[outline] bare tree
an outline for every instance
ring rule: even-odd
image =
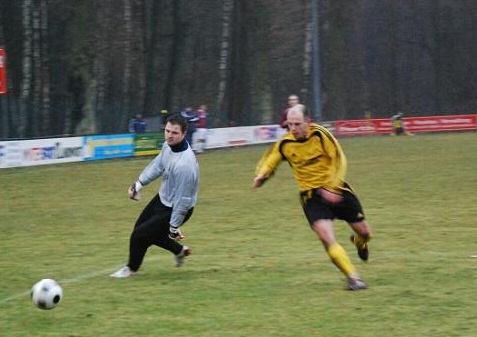
[[[234,0],[223,0],[222,17],[222,31],[220,43],[219,71],[219,84],[216,107],[219,111],[219,115],[223,111],[224,107],[224,99],[226,91],[227,79],[228,74],[229,70],[229,61],[231,50],[231,42],[232,20],[232,15],[234,8]],[[218,117],[221,118],[222,116]]]
[[[40,131],[41,135],[47,135],[50,129],[50,88],[49,63],[48,36],[48,15],[47,0],[41,0],[40,5],[41,27],[40,25],[41,35],[41,49],[42,53],[41,62],[42,91],[41,96],[41,110],[42,122]]]
[[[26,133],[27,118],[28,118],[29,101],[31,93],[32,75],[31,73],[32,63],[32,0],[23,0],[22,11],[23,33],[24,31],[23,44],[22,80],[20,101],[19,122],[18,133],[20,137],[25,137]]]
[[[124,29],[125,29],[123,42],[124,64],[123,68],[122,85],[122,98],[120,122],[120,127],[123,128],[127,125],[128,118],[130,114],[130,96],[129,88],[131,80],[131,68],[132,52],[131,48],[132,40],[132,23],[131,0],[123,0],[123,11]]]
[[[33,34],[33,55],[32,60],[33,70],[33,77],[32,100],[31,115],[29,124],[31,127],[31,135],[35,136],[39,136],[40,124],[42,123],[41,108],[42,84],[42,70],[41,49],[40,12],[40,6],[37,0],[33,4],[32,14]]]

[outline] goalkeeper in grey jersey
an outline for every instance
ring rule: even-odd
[[[182,265],[186,256],[190,255],[190,248],[177,242],[184,238],[180,228],[191,216],[197,199],[199,176],[199,167],[195,156],[185,137],[187,130],[187,122],[180,115],[172,115],[167,120],[165,128],[165,142],[161,152],[143,171],[136,182],[129,187],[128,194],[131,199],[138,200],[140,191],[143,187],[159,177],[162,177],[162,183],[158,194],[153,198],[142,212],[136,222],[130,238],[129,253],[129,263],[110,276],[117,278],[124,278],[134,275],[140,267],[147,250],[152,245],[156,245],[173,253],[178,267]]]

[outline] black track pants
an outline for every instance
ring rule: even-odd
[[[172,208],[164,205],[157,194],[149,203],[140,215],[135,224],[135,226],[130,238],[129,260],[128,265],[132,271],[137,271],[141,265],[147,250],[152,245],[156,245],[167,250],[176,255],[181,252],[183,246],[174,240],[169,238],[169,224],[172,212]],[[185,223],[191,216],[193,209],[191,209],[186,216],[184,220]]]

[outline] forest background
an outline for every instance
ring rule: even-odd
[[[465,113],[475,113],[477,104],[475,92],[477,81],[477,2],[461,0],[362,0],[358,1],[344,0],[109,0],[0,0],[0,45],[7,53],[8,94],[0,96],[0,139],[96,133],[126,132],[128,120],[138,112],[149,118],[159,116],[162,109],[175,113],[187,106],[208,105],[210,127],[276,123],[290,93],[298,94],[311,110],[315,109],[316,77],[318,73],[320,118],[326,120],[390,116],[399,111],[411,116]]]

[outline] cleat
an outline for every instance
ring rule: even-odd
[[[176,266],[176,267],[180,267],[184,264],[185,258],[191,254],[191,249],[187,246],[183,246],[182,252],[176,255],[175,254]]]
[[[124,266],[117,271],[111,274],[110,273],[110,277],[117,278],[126,278],[132,276],[136,274],[136,272],[132,271],[128,266]]]
[[[363,243],[364,244],[359,244],[356,242],[355,241],[355,236],[353,235],[351,235],[350,239],[353,244],[355,244],[359,258],[364,261],[368,261],[369,255],[368,245],[367,242]]]
[[[347,287],[348,290],[353,291],[363,290],[368,288],[367,284],[362,280],[358,278],[348,278],[348,282]]]

